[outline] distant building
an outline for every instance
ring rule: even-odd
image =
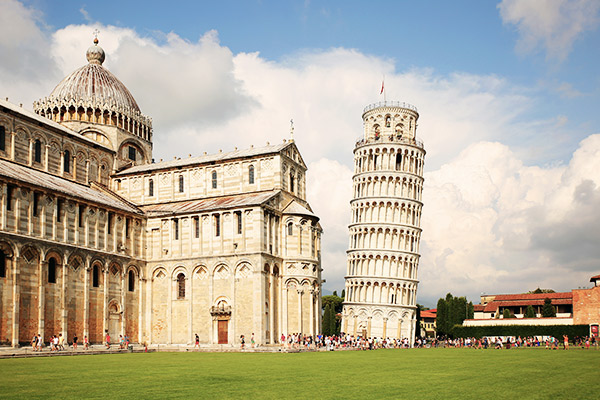
[[[482,295],[480,304],[474,305],[474,318],[463,321],[464,326],[524,325],[590,325],[590,332],[598,337],[598,327],[600,323],[600,274],[589,279],[595,286],[588,289],[575,289],[570,292],[550,293],[503,294],[495,295]],[[548,318],[542,318],[542,309],[545,299],[550,299],[556,313],[556,317]],[[536,318],[525,318],[525,313],[528,306],[532,306],[536,313]],[[505,309],[515,316],[513,318],[504,318]]]
[[[436,337],[436,317],[437,309],[432,309],[434,310],[429,310],[421,311],[420,315],[421,319],[420,324],[421,332],[421,336],[432,337]]]

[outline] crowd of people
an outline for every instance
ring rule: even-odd
[[[38,352],[42,351],[45,346],[52,352],[56,352],[63,351],[70,347],[75,351],[78,349],[79,343],[79,339],[77,335],[73,336],[72,342],[67,342],[61,332],[60,334],[51,336],[46,345],[43,341],[41,334],[34,335],[31,341],[32,350]],[[130,344],[130,340],[128,336],[119,335],[119,344],[118,342],[119,349],[128,349]],[[111,349],[111,339],[110,334],[106,333],[104,345],[105,345],[106,349]],[[89,339],[85,334],[82,341],[83,350],[89,350]]]

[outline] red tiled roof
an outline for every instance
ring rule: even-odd
[[[532,300],[536,300],[541,299],[542,301],[546,298],[552,299],[572,299],[572,292],[560,292],[558,293],[537,293],[515,294],[507,294],[495,295],[493,301],[509,301]]]
[[[485,305],[479,304],[477,304],[473,306],[475,312],[476,311],[484,311]]]
[[[500,307],[515,307],[533,305],[544,305],[544,299],[531,299],[533,300],[509,301],[498,301],[494,300],[486,305],[483,311],[488,312],[496,311]],[[572,297],[570,298],[561,298],[552,300],[552,305],[567,305],[572,304]]]
[[[431,310],[427,310],[425,311],[421,311],[420,316],[421,314],[421,318],[436,318],[436,313],[432,313]]]
[[[600,280],[600,275],[595,275],[597,276],[594,276],[590,278],[590,282],[595,282],[596,280]]]

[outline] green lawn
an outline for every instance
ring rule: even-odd
[[[0,398],[62,398],[144,398],[268,398],[335,399],[364,398],[515,399],[587,399],[600,398],[600,351],[575,349],[568,350],[523,349],[511,350],[432,349],[382,350],[362,352],[331,352],[290,354],[268,353],[145,353],[0,360]]]

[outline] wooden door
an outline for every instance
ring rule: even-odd
[[[218,343],[221,344],[227,344],[228,342],[228,320],[218,320]]]

